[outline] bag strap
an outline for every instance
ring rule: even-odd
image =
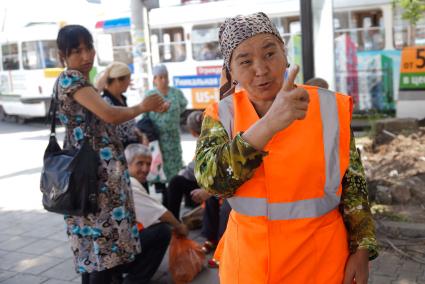
[[[59,81],[59,77],[56,81],[53,91],[49,110],[49,114],[51,118],[50,135],[51,138],[56,136],[56,116],[58,105],[58,92],[57,92]],[[89,138],[92,136],[88,134],[87,128],[88,130],[88,125],[92,124],[93,120],[93,116],[92,112],[87,109],[86,110],[86,117],[84,129],[84,133],[85,137]]]

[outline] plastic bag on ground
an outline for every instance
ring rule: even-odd
[[[179,284],[183,284],[188,283],[193,280],[198,273],[202,270],[204,263],[205,259],[205,255],[201,248],[199,244],[192,240],[182,237],[178,236],[174,233],[170,244],[169,259],[169,269],[171,273],[174,283]]]

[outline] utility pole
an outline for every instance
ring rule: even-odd
[[[300,0],[302,40],[302,59],[304,82],[316,76],[323,78],[328,82],[330,89],[335,89],[335,83],[334,37],[333,22],[333,5],[332,0]]]
[[[151,87],[151,82],[152,67],[149,24],[148,16],[148,12],[150,9],[159,7],[159,0],[131,0],[131,30],[133,59],[134,65],[134,86],[138,91],[141,99],[144,95],[144,92]]]
[[[333,14],[333,0],[312,0],[313,22],[314,60],[314,76],[325,79],[328,83],[331,90],[335,90],[335,50]]]
[[[305,82],[315,76],[314,55],[313,29],[312,5],[311,0],[300,0],[301,23],[302,41],[302,52],[303,76]]]

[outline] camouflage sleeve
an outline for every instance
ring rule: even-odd
[[[364,169],[362,165],[359,153],[357,151],[355,144],[354,136],[352,134],[350,144],[350,159],[349,166],[342,180],[342,203],[341,203],[344,221],[348,231],[350,246],[350,253],[354,253],[358,249],[367,249],[369,252],[369,259],[371,260],[377,257],[378,253],[378,247],[375,232],[375,228],[368,199],[368,192]]]
[[[233,140],[230,140],[226,131],[220,122],[206,115],[203,121],[201,134],[198,139],[196,152],[195,165],[195,176],[199,185],[212,194],[223,197],[231,197],[237,189],[247,180],[252,177],[255,170],[262,162],[263,157],[268,153],[257,150],[241,138],[241,133],[238,133]]]

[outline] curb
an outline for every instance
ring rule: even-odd
[[[409,223],[405,222],[387,221],[376,221],[376,225],[377,229],[381,229],[393,236],[402,236],[410,238],[425,238],[425,224],[421,223]]]

